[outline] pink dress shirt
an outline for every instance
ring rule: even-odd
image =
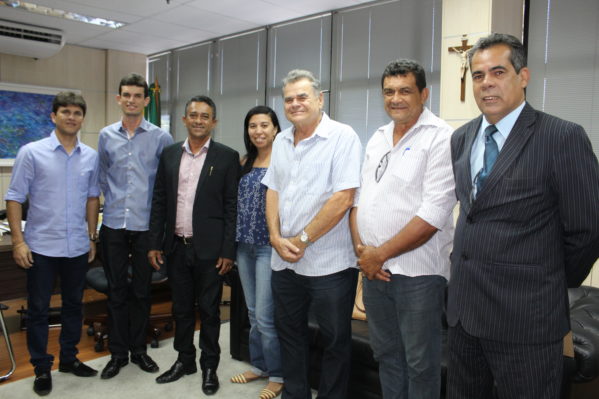
[[[194,200],[201,171],[205,161],[210,142],[210,138],[196,155],[192,153],[189,146],[187,138],[184,143],[179,172],[177,199],[175,234],[182,237],[193,237],[193,229],[192,220]]]

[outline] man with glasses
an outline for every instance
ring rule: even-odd
[[[452,209],[456,203],[449,142],[453,129],[424,106],[429,94],[423,68],[412,60],[399,60],[389,63],[382,76],[382,88],[385,111],[393,121],[376,130],[367,144],[357,205],[351,212],[352,238],[360,267],[365,277],[363,283],[363,299],[366,309],[371,346],[379,365],[379,376],[384,398],[436,398],[440,396],[441,370],[441,323],[445,289],[449,273],[449,256],[453,235]]]
[[[310,71],[292,70],[284,80],[283,93],[285,114],[293,126],[278,134],[273,146],[271,164],[262,182],[268,187],[266,198],[266,217],[273,249],[272,264],[272,285],[275,310],[275,322],[280,339],[284,381],[283,399],[304,399],[312,396],[308,379],[309,353],[308,311],[311,306],[322,335],[324,350],[318,394],[322,398],[346,399],[349,378],[351,342],[351,314],[354,301],[357,272],[349,230],[348,209],[353,205],[355,189],[359,186],[361,146],[358,136],[351,127],[332,120],[322,111],[323,97],[319,82]]]

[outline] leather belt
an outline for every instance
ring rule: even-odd
[[[186,237],[182,236],[174,235],[176,241],[177,241],[185,245],[191,245],[192,243],[192,236]]]

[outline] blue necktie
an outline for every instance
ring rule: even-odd
[[[483,168],[479,172],[476,181],[477,190],[477,194],[480,193],[485,182],[490,173],[497,158],[499,151],[497,143],[492,136],[498,131],[495,125],[490,125],[484,130],[485,139],[484,162]]]

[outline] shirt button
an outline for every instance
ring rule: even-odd
[[[133,154],[130,152],[127,154],[130,156]]]
[[[127,207],[126,212],[129,212],[129,209]]]

